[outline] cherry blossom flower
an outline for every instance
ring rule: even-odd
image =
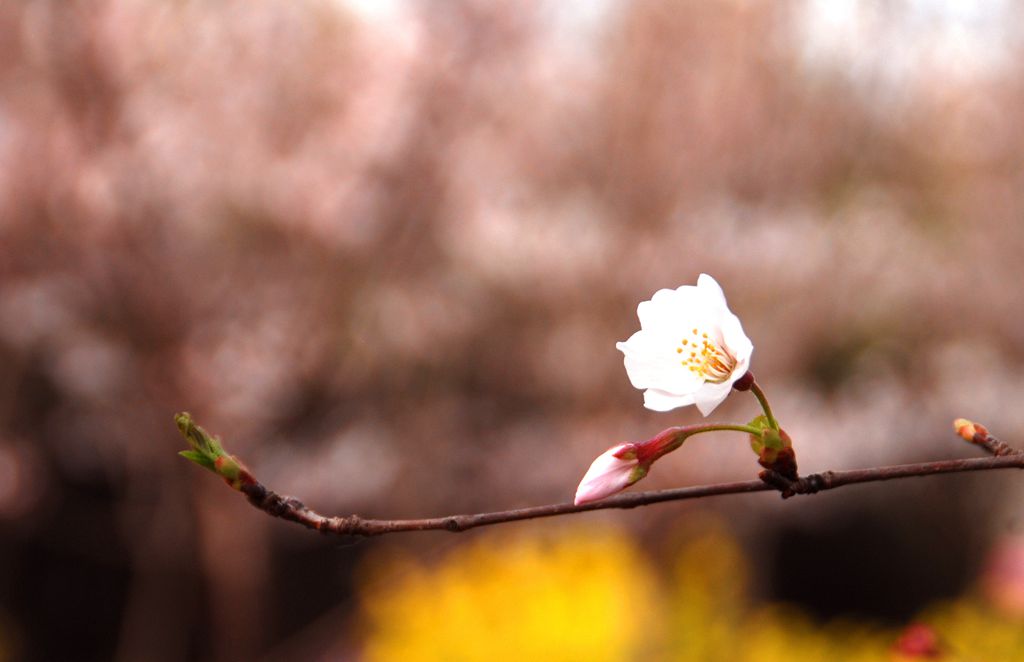
[[[616,348],[623,352],[626,371],[633,386],[644,391],[644,404],[649,410],[662,411],[695,404],[704,416],[708,415],[728,396],[734,383],[747,373],[753,349],[752,342],[745,334],[739,320],[729,309],[722,289],[710,275],[700,274],[696,286],[684,285],[675,290],[663,289],[656,292],[651,299],[640,303],[637,310],[641,328],[626,341],[617,343]]]

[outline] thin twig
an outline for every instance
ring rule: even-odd
[[[983,428],[975,433],[971,441],[975,444],[982,447],[988,452],[995,456],[1003,456],[1021,454],[1022,451],[1012,447],[992,435]]]
[[[565,503],[478,514],[461,514],[422,519],[384,520],[367,519],[355,514],[342,517],[326,517],[308,508],[298,499],[277,494],[262,484],[236,456],[227,453],[218,439],[196,424],[187,412],[176,414],[175,421],[190,447],[180,455],[217,474],[234,489],[244,493],[252,505],[273,516],[292,521],[320,532],[341,535],[370,536],[403,531],[442,530],[456,532],[487,525],[606,509],[625,509],[657,503],[722,495],[778,490],[783,498],[814,493],[853,484],[950,473],[1024,467],[1024,452],[1009,446],[991,436],[983,425],[964,419],[954,420],[954,428],[962,438],[987,450],[993,457],[956,460],[948,460],[843,471],[827,471],[796,478],[795,461],[789,474],[773,465],[759,474],[760,480],[716,484],[620,495],[579,505]]]
[[[958,417],[954,422],[953,426],[956,431],[964,440],[981,447],[992,455],[1001,456],[1020,454],[1024,451],[1012,447],[991,435],[984,424]]]
[[[441,530],[459,532],[478,527],[523,520],[557,516],[604,509],[626,509],[658,503],[716,496],[778,490],[786,497],[798,494],[810,494],[854,484],[942,474],[1012,468],[1024,469],[1024,454],[1011,448],[1012,452],[991,457],[928,462],[843,471],[825,471],[771,486],[763,480],[724,483],[624,494],[577,506],[569,503],[548,505],[478,514],[459,514],[433,518],[394,520],[365,519],[357,515],[326,517],[311,510],[296,498],[279,495],[256,481],[241,485],[251,504],[267,513],[324,533],[358,536],[372,536],[405,531]]]

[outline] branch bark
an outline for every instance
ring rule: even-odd
[[[761,479],[624,494],[578,506],[568,503],[473,514],[458,514],[432,518],[391,520],[367,519],[357,515],[334,517],[324,516],[308,508],[298,499],[277,494],[257,482],[240,487],[252,505],[269,514],[327,534],[362,536],[366,537],[399,532],[436,530],[459,532],[478,527],[523,520],[551,517],[605,509],[627,509],[659,503],[725,495],[769,491],[779,489]],[[846,471],[827,471],[808,475],[787,485],[794,495],[807,495],[855,484],[943,474],[1013,468],[1024,469],[1024,453],[1016,452],[1008,455],[888,466]]]
[[[400,532],[438,530],[460,532],[479,527],[524,520],[558,516],[605,509],[628,509],[663,502],[776,490],[785,498],[835,489],[848,485],[934,475],[1013,468],[1024,469],[1024,452],[994,438],[982,425],[959,418],[954,425],[961,437],[991,453],[991,457],[946,460],[841,471],[827,471],[811,474],[792,480],[772,470],[761,471],[759,480],[712,484],[663,490],[622,494],[594,502],[577,505],[566,503],[473,514],[456,514],[433,518],[384,520],[364,518],[356,514],[338,517],[324,516],[308,508],[297,498],[278,494],[260,483],[238,458],[225,452],[218,439],[196,425],[188,413],[180,413],[174,418],[191,449],[180,454],[191,461],[218,474],[233,488],[245,494],[252,505],[272,516],[284,519],[326,534],[366,537]]]

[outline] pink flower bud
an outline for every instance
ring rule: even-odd
[[[642,466],[638,458],[638,448],[636,443],[622,443],[610,449],[595,459],[578,486],[574,503],[578,505],[598,500],[618,492],[641,479],[647,472],[647,468]]]
[[[624,442],[611,448],[594,460],[578,487],[575,498],[576,505],[598,500],[619,492],[646,476],[653,462],[668,453],[678,448],[687,437],[695,432],[692,428],[673,427],[665,430],[649,440],[638,442]]]

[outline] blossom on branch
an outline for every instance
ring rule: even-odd
[[[674,290],[664,289],[657,291],[649,301],[640,302],[637,310],[641,328],[626,341],[617,343],[616,348],[623,352],[626,371],[633,386],[644,391],[644,407],[657,411],[667,411],[681,406],[696,405],[704,416],[709,415],[728,395],[734,383],[747,373],[753,349],[752,342],[745,334],[738,318],[729,309],[722,289],[710,275],[700,274],[696,286],[684,285]]]
[[[638,442],[625,442],[612,447],[596,458],[582,479],[576,492],[574,503],[577,505],[605,498],[622,490],[645,477],[654,461],[679,447],[687,437],[695,433],[696,429],[692,427],[675,427],[665,430],[649,440]]]
[[[641,466],[638,458],[637,445],[633,443],[624,443],[611,448],[595,459],[581,481],[576,492],[574,502],[577,505],[601,499],[618,492],[638,481],[646,475],[647,469]]]

